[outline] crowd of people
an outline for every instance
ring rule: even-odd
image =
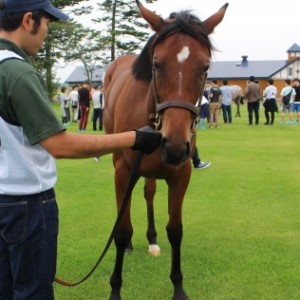
[[[232,88],[228,86],[228,82],[225,78],[222,82],[223,85],[219,87],[217,80],[212,80],[211,85],[206,88],[196,104],[199,108],[199,123],[198,128],[202,130],[206,129],[206,121],[208,124],[208,128],[219,128],[220,124],[219,117],[222,111],[223,120],[225,124],[232,123],[232,105],[234,92]],[[244,92],[244,97],[247,102],[248,120],[250,127],[253,123],[253,115],[254,117],[254,125],[259,125],[259,112],[262,99],[263,101],[264,111],[266,120],[264,125],[273,125],[275,118],[275,112],[278,113],[277,96],[277,89],[274,85],[274,79],[268,79],[268,86],[262,91],[263,98],[261,99],[261,93],[259,83],[254,76],[250,76],[250,77]],[[298,78],[296,78],[291,82],[290,78],[285,80],[285,87],[281,89],[280,96],[279,105],[281,108],[281,119],[280,123],[294,124],[293,117],[293,113],[296,112],[296,122],[300,123],[300,82]],[[209,161],[205,162],[201,162],[198,149],[197,146],[192,157],[192,162],[195,169],[203,169],[209,167],[211,163]],[[286,122],[285,118],[287,113],[288,113],[289,120]]]
[[[295,122],[300,124],[300,82],[298,78],[292,80],[288,79],[285,80],[285,87],[282,88],[279,95],[277,96],[278,92],[273,79],[268,79],[268,85],[262,92],[259,83],[254,76],[250,76],[244,91],[244,98],[247,102],[248,122],[250,126],[254,124],[259,126],[260,117],[259,112],[262,104],[264,108],[265,120],[266,118],[264,125],[273,125],[275,120],[275,113],[278,113],[280,107],[281,113],[279,124],[294,124]],[[232,87],[228,85],[228,80],[222,80],[223,86],[218,86],[217,80],[212,80],[211,84],[205,89],[202,97],[202,101],[199,101],[199,107],[200,111],[199,115],[200,123],[200,129],[205,129],[205,120],[207,120],[208,128],[220,128],[220,123],[219,118],[222,111],[223,120],[225,124],[232,123],[232,113],[233,91]],[[294,113],[296,113],[296,120],[294,120]],[[288,120],[286,120],[286,116],[288,116]]]
[[[93,107],[92,116],[92,126],[94,131],[100,130],[101,132],[103,129],[103,111],[105,103],[104,102],[103,86],[101,81],[96,85],[91,88],[90,84],[87,81],[80,86],[76,85],[72,86],[69,92],[65,86],[62,86],[60,94],[58,96],[58,100],[61,105],[61,111],[62,121],[65,126],[68,126],[70,121],[77,123],[78,121],[78,131],[83,131],[87,130],[87,128],[90,112],[90,106],[91,102]]]

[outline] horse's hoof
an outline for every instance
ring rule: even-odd
[[[121,300],[121,297],[119,293],[117,292],[111,292],[111,294],[109,298],[109,300]]]
[[[175,296],[171,299],[174,300],[189,300],[188,296],[186,295],[180,295],[178,296],[179,295]]]
[[[133,252],[133,246],[131,242],[130,242],[125,249],[125,253],[128,253],[129,254]]]
[[[161,252],[160,247],[156,244],[151,244],[150,246],[149,244],[148,253],[152,256],[157,257],[161,255]]]
[[[130,254],[133,252],[133,248],[126,248],[125,251],[125,253]]]

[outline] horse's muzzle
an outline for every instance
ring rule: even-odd
[[[191,150],[191,146],[189,142],[180,144],[181,145],[175,145],[169,142],[167,138],[163,137],[161,143],[161,148],[162,160],[166,163],[174,165],[178,165],[184,162],[188,159],[190,158]]]

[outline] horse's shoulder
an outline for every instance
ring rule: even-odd
[[[242,88],[238,85],[231,85],[230,87],[234,90],[238,91],[242,91]]]
[[[126,54],[128,55],[124,55],[119,57],[115,60],[114,59],[113,63],[129,63],[127,62],[131,63],[136,59],[137,55],[133,54]]]

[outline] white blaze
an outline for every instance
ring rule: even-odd
[[[184,46],[181,51],[177,54],[177,58],[179,63],[183,63],[188,57],[190,53],[190,51],[188,47],[186,46]]]
[[[179,74],[179,91],[178,92],[180,96],[182,93],[182,76],[183,78],[182,73],[183,72],[179,72],[178,76]]]
[[[189,48],[186,46],[185,45],[177,55],[177,59],[179,63],[183,63],[189,56],[190,52]],[[178,76],[179,80],[179,90],[178,92],[180,96],[182,92],[182,81],[183,77],[182,72],[179,72]]]

